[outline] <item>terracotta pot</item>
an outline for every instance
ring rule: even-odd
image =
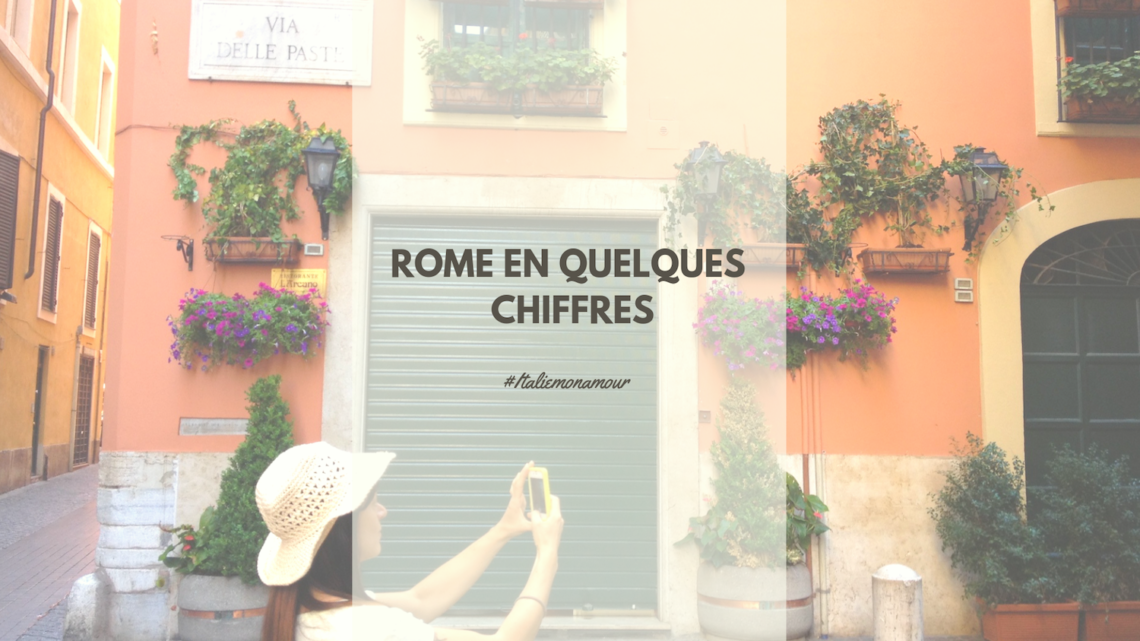
[[[949,259],[952,254],[948,248],[933,249],[919,248],[895,248],[891,249],[866,249],[857,256],[862,263],[864,274],[934,274],[949,271]]]
[[[1056,0],[1056,7],[1057,15],[1062,16],[1110,17],[1140,11],[1140,3],[1135,0]]]
[[[1061,604],[1033,604],[999,605],[985,612],[982,623],[983,635],[986,641],[1077,641],[1078,637],[1080,617],[1080,604],[1074,602]]]
[[[1085,619],[1086,641],[1135,641],[1140,639],[1140,601],[1122,601],[1098,604],[1085,610]]]
[[[1096,99],[1092,101],[1071,97],[1065,100],[1064,107],[1064,121],[1069,122],[1115,123],[1140,123],[1140,102],[1128,103],[1122,99]]]
[[[783,641],[805,637],[811,630],[813,619],[811,574],[803,564],[774,568],[746,568],[730,566],[715,567],[703,562],[698,571],[697,583],[699,623],[707,638],[713,641],[724,639],[739,641]]]

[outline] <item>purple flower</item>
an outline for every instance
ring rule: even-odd
[[[821,344],[822,344],[825,342],[825,338],[822,336],[820,336],[817,342]]]
[[[295,333],[297,331],[297,327],[293,324],[291,323],[285,327],[286,331],[291,333]]]

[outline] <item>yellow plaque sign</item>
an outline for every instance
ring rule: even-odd
[[[274,288],[291,290],[299,294],[309,293],[311,288],[317,288],[321,297],[326,297],[327,270],[323,269],[273,269],[271,275],[271,284]]]

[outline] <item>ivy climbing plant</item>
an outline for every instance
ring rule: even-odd
[[[275,241],[284,240],[281,228],[281,220],[297,220],[300,216],[300,209],[293,195],[298,178],[305,173],[302,151],[314,137],[333,141],[341,155],[334,170],[332,187],[323,202],[327,211],[336,214],[342,213],[351,194],[354,165],[349,144],[339,130],[331,130],[325,124],[313,130],[297,111],[295,101],[290,101],[288,105],[294,120],[292,128],[274,120],[266,120],[232,131],[233,119],[214,120],[198,126],[182,125],[175,141],[175,150],[168,163],[177,179],[173,197],[192,205],[200,199],[198,178],[206,173],[206,168],[190,162],[191,151],[200,143],[211,142],[227,152],[225,165],[209,170],[209,195],[202,201],[202,212],[210,229],[206,238],[245,237],[266,237]]]

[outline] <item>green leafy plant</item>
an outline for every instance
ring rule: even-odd
[[[1058,84],[1064,97],[1092,103],[1103,100],[1120,100],[1130,105],[1140,101],[1140,52],[1135,55],[1116,61],[1087,64],[1078,64],[1073,62],[1072,58],[1066,58],[1064,72]]]
[[[183,525],[173,529],[159,528],[164,531],[173,534],[175,538],[175,542],[166,547],[158,559],[167,567],[184,574],[194,573],[200,565],[209,558],[209,550],[203,544],[209,524],[215,511],[214,506],[210,506],[202,514],[197,528],[190,525]],[[177,550],[177,555],[171,556]]]
[[[267,237],[275,241],[285,240],[280,228],[282,219],[293,220],[300,218],[300,209],[293,195],[298,178],[305,173],[302,151],[314,137],[333,141],[341,155],[334,170],[332,187],[322,203],[330,213],[342,213],[350,196],[354,166],[349,144],[339,130],[333,131],[323,124],[314,130],[300,117],[294,101],[289,101],[289,108],[295,122],[291,128],[272,119],[241,127],[236,133],[226,128],[234,122],[228,119],[216,120],[197,126],[182,126],[175,140],[175,150],[168,162],[176,178],[174,198],[192,204],[199,200],[198,177],[206,173],[205,167],[189,162],[192,149],[200,143],[211,142],[227,152],[225,165],[210,170],[208,180],[210,191],[202,204],[202,211],[210,230],[206,238],[245,237]]]
[[[327,306],[315,288],[304,294],[285,289],[276,289],[263,283],[251,299],[238,294],[231,296],[192,288],[180,302],[178,318],[168,316],[167,323],[175,337],[170,347],[170,358],[189,370],[200,364],[203,371],[222,363],[249,368],[264,359],[281,353],[310,355],[323,345]]]
[[[545,48],[536,50],[523,46],[507,53],[481,42],[464,47],[453,47],[435,40],[425,42],[421,39],[420,57],[424,60],[424,72],[435,80],[459,83],[485,82],[497,91],[505,93],[521,92],[532,86],[543,92],[552,92],[573,86],[603,85],[612,79],[617,67],[615,59],[601,56],[593,49],[571,49]]]
[[[743,379],[734,378],[721,405],[721,415],[718,425],[720,440],[712,445],[711,453],[718,475],[714,481],[715,497],[705,516],[690,518],[690,533],[677,544],[696,542],[701,558],[716,567],[728,564],[744,567],[773,567],[784,561],[784,554],[779,554],[781,537],[785,535],[786,500],[783,473],[778,464],[760,411],[755,404],[755,389]]]
[[[1045,536],[1046,549],[1058,556],[1054,568],[1058,585],[1065,594],[1088,605],[1104,602],[1140,599],[1140,481],[1131,477],[1126,456],[1110,462],[1107,452],[1093,445],[1085,454],[1076,452],[1066,445],[1047,463],[1046,483],[1049,487],[1040,489],[1041,514],[1036,515]]]
[[[1024,464],[1015,456],[1011,465],[1002,449],[993,443],[987,444],[978,436],[968,432],[966,445],[955,444],[955,461],[945,473],[945,484],[939,492],[931,495],[934,505],[927,511],[935,523],[943,551],[950,550],[952,567],[962,579],[966,596],[981,599],[987,607],[1000,604],[1037,603],[1055,601],[1061,596],[1045,548],[1042,532],[1025,522],[1025,503],[1023,497]]]
[[[673,166],[679,171],[673,185],[664,185],[660,188],[666,199],[666,232],[672,245],[680,237],[679,226],[683,218],[690,215],[696,217],[699,228],[711,234],[715,246],[724,247],[739,246],[742,241],[739,228],[746,225],[755,231],[758,241],[776,243],[804,241],[798,230],[788,227],[788,197],[785,192],[789,184],[786,174],[772,168],[765,159],[757,159],[731,150],[722,154],[726,163],[722,171],[715,198],[707,198],[701,195],[699,171],[714,155],[707,152],[698,163],[690,163],[686,158]],[[710,144],[708,149],[717,149],[715,144]],[[704,238],[698,238],[698,243],[703,243]]]
[[[787,507],[786,523],[787,563],[791,565],[805,561],[811,536],[827,532],[830,528],[823,523],[822,515],[830,509],[817,496],[804,493],[798,481],[790,473],[786,473],[786,497]]]
[[[280,395],[281,376],[274,375],[256,380],[247,392],[249,419],[246,437],[234,453],[222,477],[220,494],[216,510],[209,516],[204,515],[197,531],[185,525],[173,531],[179,536],[179,541],[165,550],[160,558],[166,565],[180,572],[226,576],[238,576],[247,584],[258,583],[257,556],[269,532],[255,503],[255,486],[262,473],[278,455],[293,446],[292,423],[287,418],[290,412],[288,405]],[[177,550],[181,553],[171,558],[170,553]]]

